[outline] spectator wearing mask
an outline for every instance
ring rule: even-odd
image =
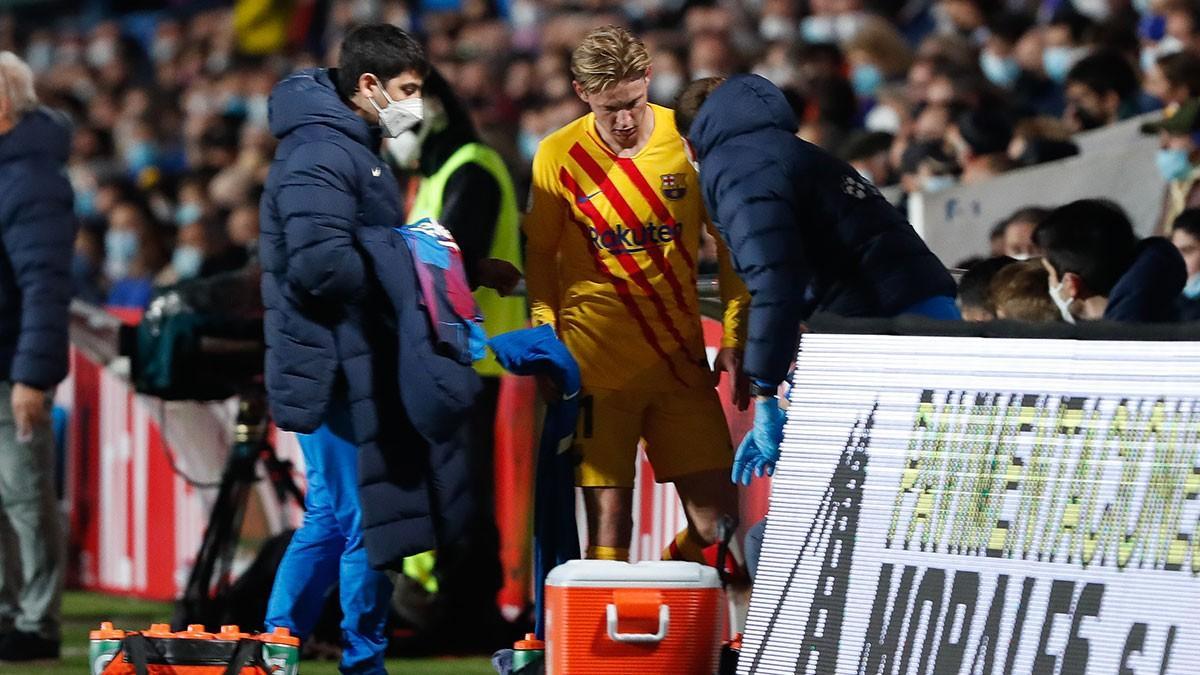
[[[1165,23],[1165,36],[1159,44],[1167,43],[1171,47],[1190,50],[1200,50],[1200,5],[1190,0],[1170,0],[1162,7],[1162,13]]]
[[[113,207],[109,217],[109,226],[104,239],[105,257],[105,273],[110,283],[107,304],[114,307],[133,309],[143,309],[148,306],[153,294],[155,278],[168,262],[168,249],[161,232],[144,206],[134,202],[122,202]]]
[[[1111,49],[1103,49],[1084,58],[1072,67],[1066,79],[1067,108],[1063,118],[1075,132],[1099,128],[1133,116],[1141,112],[1138,106],[1139,82],[1136,72],[1127,58],[1119,52]]]
[[[999,13],[988,22],[988,36],[980,52],[979,65],[983,74],[992,85],[1009,92],[1015,89],[1023,72],[1016,55],[1016,47],[1021,38],[1032,27],[1032,21],[1026,16],[1009,13]]]
[[[248,261],[247,250],[231,245],[218,221],[206,218],[188,225],[179,230],[169,266],[160,273],[156,281],[159,287],[233,271],[242,268]]]
[[[0,661],[28,661],[59,658],[61,637],[61,597],[65,566],[65,550],[54,483],[54,440],[50,420],[52,392],[68,373],[68,307],[71,297],[70,263],[76,230],[72,191],[65,172],[71,134],[65,118],[37,104],[32,70],[14,54],[3,50],[0,54],[0,205],[0,241],[4,262],[0,269],[0,516],[5,522],[3,569],[0,582]]]
[[[984,108],[967,111],[958,116],[950,129],[949,142],[955,150],[958,163],[962,170],[960,181],[964,184],[975,184],[987,181],[1013,168],[1013,163],[1009,158],[1007,152],[1013,136],[1013,127],[1008,115],[1002,111],[990,108]]]
[[[1144,87],[1147,93],[1155,98],[1168,108],[1181,105],[1191,99],[1200,97],[1200,55],[1191,51],[1181,51],[1158,57],[1146,74]]]
[[[1001,222],[998,228],[1000,239],[1000,248],[1002,254],[1019,261],[1025,261],[1041,255],[1033,238],[1037,226],[1051,213],[1048,209],[1037,207],[1027,207],[1019,210]]]
[[[845,46],[846,57],[850,67],[850,81],[855,94],[863,102],[873,102],[877,99],[878,91],[885,84],[904,80],[913,59],[912,54],[902,35],[884,19],[871,15]]]
[[[1155,236],[1139,242],[1125,213],[1115,204],[1103,200],[1087,199],[1074,202],[1053,210],[1035,231],[1035,241],[1044,254],[1041,260],[1049,275],[1049,296],[1059,310],[1064,321],[1075,323],[1079,320],[1107,320],[1127,322],[1170,322],[1178,319],[1177,299],[1184,287],[1187,276],[1185,263],[1178,250],[1166,239]]]
[[[1181,321],[1200,321],[1200,209],[1187,209],[1174,220],[1171,240],[1182,256],[1186,266],[1187,280],[1179,300]]]
[[[957,164],[944,147],[943,143],[932,141],[911,144],[903,153],[901,163],[901,184],[906,194],[919,192],[936,193],[957,185]]]
[[[1186,209],[1200,207],[1200,99],[1191,99],[1166,115],[1163,119],[1143,125],[1142,132],[1146,134],[1157,134],[1161,141],[1156,160],[1160,174],[1167,183],[1159,225],[1161,233],[1169,231],[1176,218]]]
[[[1049,22],[1041,31],[1041,39],[1043,44],[1041,69],[1047,78],[1057,86],[1063,86],[1068,80],[1068,75],[1072,68],[1088,54],[1088,48],[1085,42],[1085,36],[1091,29],[1093,25],[1089,19],[1076,11],[1070,3],[1062,3]]]
[[[418,128],[386,142],[390,155],[399,165],[415,163],[421,180],[407,216],[408,223],[424,218],[434,218],[449,230],[458,244],[489,337],[526,327],[526,310],[522,297],[506,297],[521,278],[519,210],[511,176],[498,152],[481,142],[468,113],[444,77],[435,69],[425,79],[423,92],[424,118]],[[495,516],[494,433],[502,369],[490,353],[474,365],[485,385],[475,404],[472,426],[471,486],[477,508],[472,527],[460,541],[437,552],[437,603],[443,623],[432,628],[434,634],[446,632],[475,637],[481,646],[493,646],[512,640],[500,632],[506,627],[494,601],[503,581]]]
[[[1046,293],[1050,276],[1039,260],[1029,260],[1006,266],[997,272],[989,285],[988,294],[997,319],[1041,323],[1058,322],[1062,320],[1059,312],[1055,304]]]
[[[840,154],[842,159],[847,162],[858,171],[860,175],[873,185],[883,187],[891,185],[896,182],[889,158],[890,151],[894,140],[892,135],[880,132],[858,134],[845,144]]]
[[[1014,259],[1004,256],[997,256],[976,262],[968,267],[958,283],[956,302],[964,320],[974,322],[990,321],[996,319],[996,309],[989,290],[992,281],[999,272],[1006,267],[1015,263]]]

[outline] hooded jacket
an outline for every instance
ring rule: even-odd
[[[328,70],[308,70],[291,76],[278,83],[270,98],[270,129],[280,140],[263,195],[260,243],[266,345],[266,381],[271,412],[279,427],[307,434],[327,422],[338,436],[349,436],[359,448],[359,489],[364,541],[372,567],[398,567],[404,558],[458,537],[471,514],[465,450],[470,444],[459,421],[471,404],[480,384],[469,367],[435,353],[428,323],[422,312],[413,263],[401,236],[392,229],[403,223],[398,186],[389,167],[376,153],[379,136],[339,98]],[[337,428],[347,412],[351,429]]]
[[[279,141],[261,202],[260,258],[263,269],[262,291],[265,310],[266,377],[271,413],[277,425],[286,430],[309,434],[322,424],[335,393],[335,382],[366,355],[338,350],[337,332],[362,312],[367,277],[363,258],[353,242],[356,227],[393,227],[402,223],[399,189],[390,169],[377,154],[379,135],[340,99],[328,70],[316,69],[295,73],[277,84],[269,99],[269,128]],[[339,398],[350,395],[340,384],[336,393]]]
[[[1126,322],[1172,322],[1180,320],[1180,308],[1178,302],[1187,279],[1186,265],[1177,248],[1167,239],[1160,237],[1150,237],[1140,243],[1132,265],[1117,282],[1109,294],[1103,318],[1107,320]]]
[[[730,248],[735,266],[752,295],[745,368],[753,378],[773,383],[783,381],[795,352],[800,322],[817,310],[850,317],[891,317],[928,298],[955,295],[955,284],[943,265],[918,236],[906,219],[848,164],[795,136],[798,127],[790,106],[778,88],[760,76],[746,75],[732,77],[710,94],[688,132],[700,164],[700,178],[708,210]]]
[[[0,137],[0,222],[0,381],[18,382],[43,390],[51,388],[65,378],[68,368],[68,311],[72,292],[71,267],[77,221],[73,211],[73,192],[64,170],[71,142],[71,130],[63,117],[41,107],[24,114],[12,130]]]

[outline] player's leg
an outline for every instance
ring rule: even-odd
[[[736,487],[729,479],[728,469],[716,469],[675,477],[673,482],[683,504],[689,526],[678,534],[669,551],[672,559],[678,559],[705,562],[704,549],[718,542],[718,522],[726,515],[736,518],[738,513],[738,499]]]
[[[576,445],[580,460],[576,483],[583,489],[588,529],[587,559],[628,560],[632,529],[632,490],[634,483],[636,451],[641,434],[642,420],[648,399],[643,393],[599,390],[586,390],[582,399]]]
[[[714,389],[696,389],[661,395],[648,411],[646,425],[647,450],[658,480],[673,482],[683,503],[688,527],[679,533],[664,553],[664,558],[708,562],[715,560],[714,549],[705,556],[705,550],[717,543],[717,528],[721,518],[727,515],[736,519],[738,512],[738,494],[728,475],[732,462],[733,450],[724,414]]]
[[[617,487],[584,487],[583,491],[588,525],[588,547],[586,557],[590,559],[629,561],[629,549],[632,533],[632,489]]]

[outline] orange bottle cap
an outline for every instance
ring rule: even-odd
[[[544,641],[537,639],[537,638],[535,633],[527,633],[524,639],[515,642],[513,648],[516,650],[544,650],[545,646]]]
[[[213,639],[215,638],[214,634],[205,631],[205,626],[201,624],[189,624],[187,630],[178,632],[176,636],[181,638],[190,639]]]
[[[249,634],[241,632],[239,626],[235,625],[223,625],[217,635],[217,638],[223,640],[239,640],[250,636]]]
[[[148,630],[142,632],[146,637],[161,638],[173,638],[177,636],[170,630],[170,625],[158,623],[160,624],[152,624]]]
[[[299,647],[300,641],[299,637],[292,636],[289,629],[285,627],[277,627],[270,633],[263,633],[258,636],[259,640],[266,643],[288,645],[288,646]]]
[[[98,630],[89,631],[89,640],[100,640],[123,639],[125,636],[125,630],[114,629],[112,622],[102,622]]]

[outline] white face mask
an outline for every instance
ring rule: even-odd
[[[867,115],[864,121],[864,125],[869,131],[889,133],[895,135],[899,133],[902,123],[899,113],[892,107],[888,105],[876,105]]]
[[[385,137],[395,138],[418,125],[423,119],[423,104],[421,99],[417,97],[410,98],[399,101],[393,100],[383,87],[379,85],[379,90],[388,104],[381,108],[372,95],[367,95],[368,100],[378,113],[380,127]]]
[[[657,103],[670,105],[674,103],[675,98],[687,83],[684,77],[679,73],[668,71],[660,73],[655,71],[649,82],[649,96],[651,100]]]
[[[1059,310],[1063,320],[1070,324],[1075,324],[1076,320],[1070,309],[1071,304],[1074,302],[1074,298],[1062,298],[1061,294],[1064,287],[1064,282],[1060,280],[1059,284],[1049,287],[1049,295],[1055,305]]]
[[[419,134],[410,129],[393,138],[385,138],[383,147],[396,166],[402,169],[410,169],[416,166],[420,156],[421,138]]]
[[[766,15],[761,20],[759,26],[759,34],[762,39],[768,42],[786,40],[790,40],[796,32],[797,26],[796,22],[790,20],[786,17],[778,15]]]

